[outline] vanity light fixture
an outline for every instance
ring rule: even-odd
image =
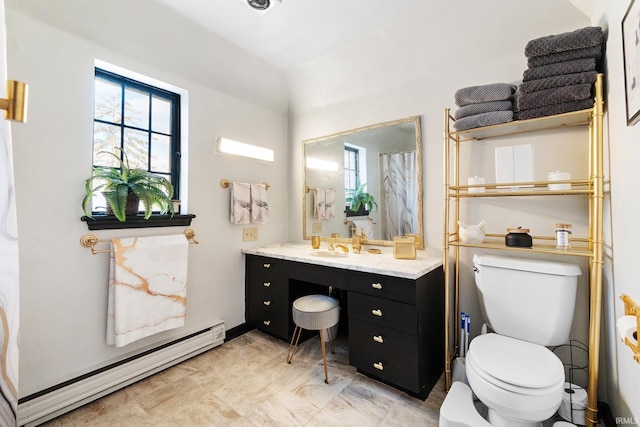
[[[236,141],[221,137],[217,137],[217,153],[224,154],[249,158],[274,163],[274,152],[273,150],[257,146]]]
[[[337,172],[339,168],[338,162],[329,161],[311,157],[306,157],[306,167],[309,169],[321,170],[328,171]]]
[[[28,85],[22,82],[11,80],[7,80],[7,99],[0,99],[0,109],[6,110],[5,119],[26,123],[27,113],[26,115]]]

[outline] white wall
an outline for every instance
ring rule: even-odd
[[[221,318],[229,329],[244,323],[244,257],[239,251],[250,244],[242,242],[242,227],[228,224],[229,190],[220,188],[219,180],[270,182],[272,186],[268,193],[271,216],[269,223],[259,227],[260,240],[250,245],[279,242],[287,232],[286,166],[287,138],[286,84],[284,73],[160,7],[157,3],[118,1],[49,2],[14,0],[6,2],[9,77],[30,84],[29,123],[14,127],[14,156],[20,252],[21,329],[20,334],[20,396],[23,397],[116,360],[153,343],[198,330]],[[189,212],[197,215],[192,224],[200,244],[190,246],[187,325],[118,349],[105,345],[108,254],[93,255],[78,242],[88,229],[80,219],[84,180],[91,174],[92,144],[93,74],[94,57],[189,90],[189,166]],[[215,155],[215,137],[222,136],[275,149],[276,159],[274,165]],[[94,231],[100,239],[124,236],[183,233],[184,227],[169,228]],[[89,35],[77,36],[52,26],[57,24]],[[127,11],[130,17],[116,20],[111,10]],[[257,69],[263,72],[258,84],[247,76]],[[170,36],[164,36],[165,28],[171,28]]]

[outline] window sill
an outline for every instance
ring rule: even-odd
[[[82,215],[81,220],[87,222],[88,230],[119,229],[139,228],[160,227],[187,226],[191,224],[191,220],[197,215],[189,214],[180,215],[174,214],[173,216],[169,215],[153,215],[146,221],[142,215],[137,215],[127,216],[124,222],[119,221],[115,216],[109,215],[94,215],[93,219]]]

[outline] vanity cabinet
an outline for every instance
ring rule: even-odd
[[[603,163],[603,75],[599,74],[594,86],[594,106],[589,109],[533,119],[524,120],[460,131],[452,131],[455,120],[451,115],[449,109],[445,109],[444,131],[445,173],[444,240],[443,254],[446,289],[445,304],[447,308],[446,337],[446,363],[445,367],[446,389],[451,386],[451,363],[458,352],[460,345],[455,330],[451,332],[451,325],[457,325],[459,306],[459,287],[460,251],[466,248],[475,248],[526,253],[540,253],[552,256],[563,256],[586,257],[589,261],[589,292],[591,296],[589,311],[589,360],[588,401],[586,411],[587,427],[597,424],[597,401],[602,282],[603,248],[603,202],[604,194]],[[504,191],[508,183],[482,184],[483,192],[478,192],[476,186],[461,184],[460,151],[475,144],[481,144],[487,139],[525,133],[549,131],[568,127],[584,127],[588,132],[587,159],[588,175],[582,179],[573,179],[562,182],[569,185],[569,189],[552,189],[550,181],[521,182],[509,191]],[[588,235],[571,237],[572,247],[568,249],[556,249],[556,236],[533,236],[533,247],[506,247],[505,235],[487,233],[482,243],[468,243],[460,240],[460,229],[458,225],[462,201],[475,198],[526,197],[557,197],[582,196],[588,200],[584,214],[588,221]],[[453,314],[447,309],[453,306]],[[562,206],[561,198],[557,205]]]
[[[246,254],[246,319],[249,325],[285,341],[290,340],[294,327],[290,307],[297,297],[313,293],[327,293],[328,286],[345,291],[347,306],[341,308],[347,317],[348,327],[349,361],[361,373],[382,381],[422,399],[426,398],[444,370],[444,287],[443,270],[441,264],[416,279],[351,270],[345,268]]]

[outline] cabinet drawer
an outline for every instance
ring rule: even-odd
[[[263,257],[252,255],[247,255],[247,262],[250,270],[254,272],[252,275],[257,273],[260,277],[263,273],[269,273],[277,275],[286,275],[287,271],[287,267],[288,261],[274,258]]]
[[[252,274],[249,281],[249,285],[251,294],[257,294],[261,298],[287,298],[288,292],[288,280],[283,277],[270,274]]]
[[[251,311],[256,310],[261,310],[282,316],[287,317],[290,310],[288,297],[286,293],[275,292],[269,289],[259,289],[251,292],[249,296],[249,302],[251,306]]]
[[[253,325],[258,329],[287,341],[289,340],[289,321],[288,317],[279,316],[263,310],[252,310],[250,316],[249,323]]]
[[[363,372],[387,381],[393,384],[415,393],[420,393],[420,385],[418,365],[416,361],[408,361],[398,357],[385,354],[381,352],[362,346],[358,346],[353,349],[350,345],[349,350],[350,364],[355,366],[359,370]]]
[[[403,332],[374,323],[360,320],[350,316],[349,321],[349,348],[367,347],[385,354],[402,358],[416,363],[418,359],[417,344],[418,339],[416,335]]]
[[[415,305],[406,304],[375,297],[350,292],[349,296],[348,313],[350,318],[352,317],[379,325],[400,330],[406,333],[413,334],[417,334],[417,310]]]
[[[350,272],[348,278],[349,290],[364,294],[393,300],[410,304],[416,304],[416,284],[415,280],[406,279],[395,277],[359,272]]]

